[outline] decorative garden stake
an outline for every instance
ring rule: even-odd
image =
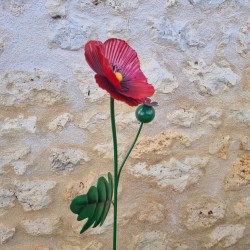
[[[99,41],[89,41],[85,46],[85,58],[89,65],[96,73],[95,78],[98,85],[110,94],[110,107],[114,154],[114,177],[108,172],[108,181],[104,177],[100,177],[97,182],[97,187],[93,186],[88,190],[87,194],[77,196],[73,200],[70,206],[71,212],[78,214],[77,221],[88,219],[79,233],[82,233],[91,227],[101,226],[104,222],[112,202],[114,209],[113,232],[113,250],[116,250],[117,218],[117,208],[118,202],[117,198],[118,192],[118,186],[121,172],[138,138],[144,123],[148,123],[154,119],[155,115],[154,106],[159,105],[155,102],[152,102],[148,97],[154,95],[154,87],[148,83],[146,78],[140,68],[140,64],[136,52],[123,40],[112,38],[103,43]],[[115,118],[114,99],[124,102],[131,106],[137,106],[141,104],[136,110],[136,119],[141,122],[138,132],[120,167],[118,169],[118,153],[116,131]]]

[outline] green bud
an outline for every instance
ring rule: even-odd
[[[136,112],[135,112],[137,120],[143,123],[148,123],[152,121],[154,119],[155,115],[155,111],[153,107],[152,106],[144,105],[146,104],[141,104],[136,110]]]

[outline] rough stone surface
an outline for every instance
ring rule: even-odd
[[[78,23],[70,22],[66,23],[62,25],[55,25],[54,30],[54,35],[52,41],[54,43],[63,49],[75,51],[73,50],[79,50],[87,41],[90,37],[91,33],[91,27],[88,25],[79,25]]]
[[[26,118],[22,115],[21,114],[18,118],[12,119],[8,118],[8,117],[4,119],[3,123],[0,123],[0,135],[17,132],[24,132],[35,133],[36,129],[36,125],[37,117],[33,116],[28,117]]]
[[[233,121],[233,122],[245,125],[250,126],[250,106],[247,106],[245,105],[240,108],[237,108],[237,107],[229,112],[227,119]]]
[[[230,141],[230,136],[228,135],[220,138],[216,138],[216,140],[209,145],[209,153],[213,155],[214,154],[215,154],[219,157],[223,159],[227,159],[228,149]]]
[[[49,159],[51,162],[51,167],[53,171],[58,171],[56,172],[65,171],[71,171],[82,161],[89,161],[89,157],[87,155],[84,151],[80,149],[68,148],[66,149],[54,148],[51,153]]]
[[[246,25],[241,27],[239,32],[238,39],[238,52],[244,57],[249,57],[250,55],[250,23],[249,23]]]
[[[12,15],[17,17],[23,14],[25,9],[25,1],[21,0],[5,0],[7,1],[3,1],[2,6],[3,4],[3,9],[9,11]]]
[[[0,226],[0,241],[1,245],[6,243],[13,238],[13,237],[15,233],[15,228],[13,227],[14,228],[10,228],[4,227],[1,223]]]
[[[185,208],[185,226],[190,230],[207,228],[212,226],[218,221],[224,218],[225,214],[225,204],[221,201],[215,198],[211,197],[201,197],[201,199],[197,202],[198,201],[189,202],[189,203]]]
[[[56,183],[56,182],[52,181],[42,180],[38,180],[34,181],[29,181],[17,183],[16,188],[15,194],[18,200],[21,204],[22,205],[24,210],[26,211],[37,210],[48,207],[52,200],[51,199],[49,192],[55,187]]]
[[[66,0],[47,0],[45,3],[45,7],[47,8],[50,15],[50,16],[55,18],[57,17],[59,17],[57,18],[62,17],[66,15],[66,8],[65,4]]]
[[[61,131],[65,128],[68,123],[72,121],[73,117],[74,116],[68,113],[65,113],[61,115],[56,118],[48,124],[48,129],[52,131]]]
[[[0,105],[8,107],[10,106],[19,107],[23,107],[29,105],[36,105],[49,106],[59,102],[63,100],[62,90],[65,82],[56,75],[51,73],[41,71],[37,70],[33,72],[21,71],[11,71],[7,72],[0,77],[1,84],[0,93]]]
[[[166,208],[161,204],[157,202],[150,202],[146,207],[142,208],[138,214],[138,221],[141,222],[153,224],[156,223],[161,223],[166,218],[165,213]]]
[[[244,155],[237,161],[233,164],[232,169],[229,175],[225,179],[225,188],[228,190],[237,190],[242,187],[247,186],[250,184],[250,155]]]
[[[148,78],[148,82],[152,83],[156,90],[157,91],[161,93],[166,93],[164,94],[170,93],[174,90],[179,86],[179,84],[176,78],[172,73],[168,71],[156,61],[154,60],[144,60],[143,62],[142,60],[142,65],[143,73],[144,71]]]
[[[0,216],[4,214],[4,213],[8,211],[6,210],[14,206],[14,201],[15,199],[14,192],[13,188],[0,188]]]
[[[4,169],[9,164],[15,164],[15,162],[26,158],[30,153],[30,147],[26,146],[21,147],[23,148],[15,147],[5,148],[1,150],[0,159],[0,174],[5,172]]]
[[[236,204],[234,207],[234,210],[236,214],[240,217],[250,217],[250,196],[248,196],[242,199],[238,202]]]
[[[54,235],[58,233],[61,223],[61,219],[59,218],[37,218],[39,219],[31,220],[23,220],[21,223],[22,227],[24,228],[27,233],[33,236],[50,235]]]
[[[175,110],[174,112],[167,115],[167,119],[173,123],[173,124],[181,126],[188,128],[189,128],[195,123],[196,117],[196,113],[197,113],[193,108],[188,110],[181,109],[179,110]]]
[[[155,154],[163,155],[167,153],[172,146],[177,143],[179,143],[187,147],[190,146],[191,142],[196,139],[191,138],[187,135],[181,133],[173,132],[161,132],[163,133],[156,135],[158,136],[150,137],[145,137],[140,139],[140,140],[136,145],[134,150],[132,153],[132,157],[136,158],[140,158],[142,155],[150,153]]]
[[[189,62],[189,66],[185,69],[184,68],[184,73],[188,75],[190,82],[192,82],[199,93],[203,96],[212,96],[221,94],[226,91],[233,87],[239,83],[239,77],[232,69],[228,63],[224,61],[219,63],[220,65],[213,63],[212,65],[208,65],[202,60],[198,60],[194,62]]]
[[[202,173],[202,169],[207,165],[208,161],[208,157],[188,157],[183,161],[179,161],[175,158],[171,158],[169,162],[163,162],[159,164],[148,167],[145,163],[139,163],[134,166],[130,168],[130,173],[131,173],[138,177],[154,177],[152,178],[160,187],[165,187],[169,186],[175,190],[182,192],[186,187],[190,185],[198,182]]]
[[[91,102],[93,102],[103,98],[106,94],[106,92],[100,88],[98,86],[95,81],[94,77],[94,73],[87,65],[84,61],[84,65],[73,65],[72,68],[73,75],[76,81],[79,85],[79,88],[84,97],[84,100],[88,100]]]
[[[142,233],[133,237],[132,241],[129,245],[127,249],[144,250],[156,249],[163,250],[168,250],[172,249],[168,247],[168,243],[167,236],[165,233],[157,231],[152,231],[154,232],[148,232]]]
[[[210,125],[215,128],[219,128],[222,123],[221,119],[222,117],[222,110],[217,108],[209,107],[205,109],[205,110],[202,114],[200,118],[200,122],[203,123],[203,122]]]
[[[85,129],[86,129],[90,132],[93,133],[97,131],[96,127],[98,124],[102,124],[103,122],[109,118],[109,114],[107,113],[99,112],[101,113],[91,112],[87,112],[89,113],[84,113],[82,114],[80,119],[79,119],[74,123],[79,127]]]
[[[221,247],[226,248],[233,245],[241,238],[242,238],[245,228],[245,226],[240,224],[233,224],[231,225],[223,225],[219,226],[212,231],[209,236],[211,240],[212,241],[208,244],[206,246],[207,249],[210,249],[215,246],[218,245]]]
[[[107,0],[106,3],[109,6],[116,11],[121,13],[127,11],[131,11],[139,7],[140,0],[130,1],[114,0]]]
[[[241,139],[240,145],[241,149],[249,151],[250,149],[250,137],[246,136],[243,136]]]

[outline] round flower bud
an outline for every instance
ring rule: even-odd
[[[152,106],[148,106],[148,105],[143,104],[141,105],[137,108],[135,114],[136,112],[136,116],[137,120],[143,123],[148,123],[152,121],[154,119],[155,115],[155,111],[153,107]]]

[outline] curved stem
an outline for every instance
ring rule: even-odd
[[[113,230],[113,250],[116,250],[116,245],[117,239],[116,234],[117,236],[117,203],[118,203],[117,199],[118,183],[118,159],[117,140],[116,132],[115,117],[114,104],[114,100],[111,96],[110,99],[110,105],[111,121],[113,140],[114,158],[114,203],[113,201],[114,207],[114,211]]]
[[[132,144],[125,157],[120,167],[118,175],[118,181],[117,185],[118,185],[120,177],[121,172],[126,162],[126,161],[128,158],[131,152],[134,147],[139,136],[143,126],[143,123],[141,123],[141,124],[138,131],[136,136]]]

